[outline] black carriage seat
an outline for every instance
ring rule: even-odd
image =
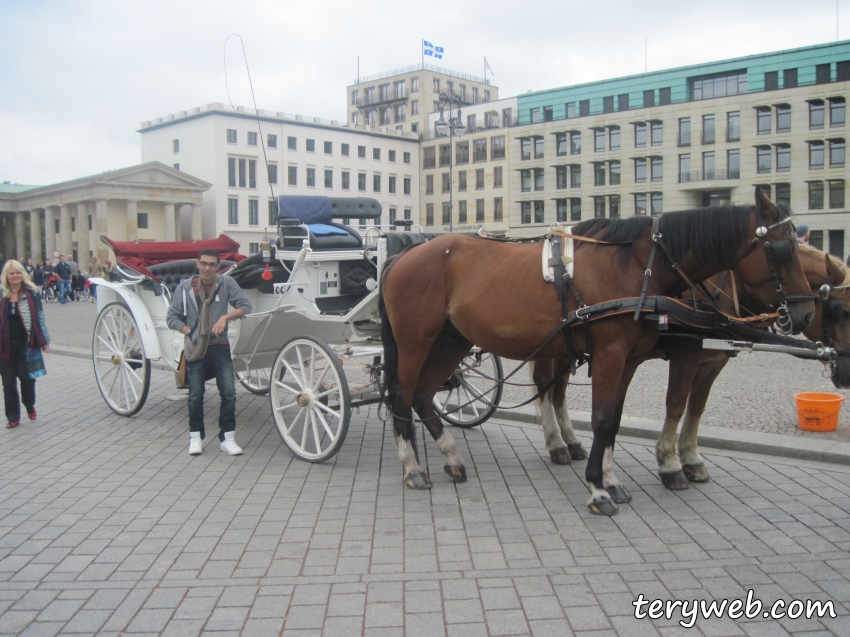
[[[286,268],[277,260],[274,246],[272,246],[271,258],[269,264],[269,271],[273,277],[269,280],[263,279],[262,276],[266,268],[262,253],[258,253],[239,263],[229,274],[237,283],[242,290],[255,289],[264,294],[273,294],[275,283],[283,283],[288,281],[290,272],[287,268],[292,268],[294,262],[286,262]]]
[[[172,294],[180,282],[198,273],[196,259],[185,259],[152,265],[147,268],[149,272],[157,277],[168,289]],[[233,261],[221,260],[221,268],[225,268],[233,264]]]

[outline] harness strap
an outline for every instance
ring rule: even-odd
[[[656,250],[661,236],[660,229],[661,215],[653,217],[652,223],[652,240],[653,242],[648,261],[641,290],[634,317],[635,321],[639,320],[642,305],[647,291],[649,280],[651,276]]]

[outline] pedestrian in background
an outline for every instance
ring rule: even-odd
[[[801,224],[797,226],[795,231],[797,243],[801,245],[808,245],[810,238],[810,231],[809,227],[805,224]]]
[[[99,261],[97,257],[93,255],[90,261],[88,271],[88,276],[89,280],[95,277],[104,278],[103,266]],[[97,285],[90,281],[90,286],[92,299],[92,303],[96,302],[97,296]]]
[[[54,267],[52,261],[45,259],[43,265],[45,276],[45,281],[54,274]]]
[[[32,281],[38,290],[39,296],[43,298],[43,288],[45,279],[45,275],[44,271],[43,262],[38,262],[35,267],[33,271],[32,277]]]
[[[25,271],[32,277],[35,267],[34,267],[32,258],[28,258],[25,264],[23,261],[19,261],[24,265]]]
[[[70,293],[71,279],[72,272],[70,266],[66,263],[64,255],[60,255],[59,262],[54,268],[54,273],[59,277],[58,286],[60,304],[64,306],[66,302],[68,294]]]
[[[21,417],[21,402],[23,402],[30,420],[36,420],[37,414],[35,407],[35,379],[46,373],[41,351],[49,351],[49,340],[41,300],[23,265],[14,260],[8,260],[0,273],[0,286],[2,293],[0,304],[0,375],[3,385],[7,423],[6,427],[12,429],[19,425]],[[20,382],[20,395],[17,391]]]

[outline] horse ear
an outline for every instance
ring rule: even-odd
[[[831,283],[833,285],[838,285],[843,284],[845,277],[843,270],[836,265],[829,254],[825,253],[824,256],[826,267],[827,278]]]
[[[770,224],[774,223],[777,219],[779,215],[779,212],[762,189],[758,185],[755,188],[755,205],[758,210]]]

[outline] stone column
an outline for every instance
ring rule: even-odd
[[[109,255],[108,248],[101,242],[101,237],[106,235],[108,231],[107,200],[96,200],[95,207],[95,211],[94,225],[96,244],[97,245],[96,252],[99,261],[102,263],[109,259]]]
[[[202,214],[200,205],[193,204],[191,214],[191,235],[190,240],[198,240],[202,239],[203,230],[202,229]]]
[[[77,228],[79,262],[78,263],[81,269],[88,267],[90,246],[88,223],[88,206],[87,202],[79,202],[77,205],[76,230]]]
[[[23,257],[25,261],[26,256],[25,233],[25,219],[23,211],[17,211],[15,214],[15,237],[16,253],[13,258]]]
[[[127,200],[126,205],[126,233],[128,241],[138,241],[138,217],[137,200]]]
[[[171,242],[176,241],[176,223],[175,204],[171,202],[165,204],[164,208],[165,214],[165,242]]]
[[[53,253],[56,248],[55,217],[54,206],[47,206],[45,209],[45,257],[52,262],[53,258]]]
[[[4,244],[3,248],[4,256],[8,259],[16,259],[17,255],[16,251],[14,227],[14,213],[10,214],[3,214],[2,217]]]
[[[43,260],[41,237],[41,220],[40,213],[33,209],[30,213],[30,245],[31,243],[30,255],[35,263]]]
[[[58,248],[68,261],[72,252],[71,219],[71,210],[69,204],[63,204],[60,209],[60,219],[59,246]]]

